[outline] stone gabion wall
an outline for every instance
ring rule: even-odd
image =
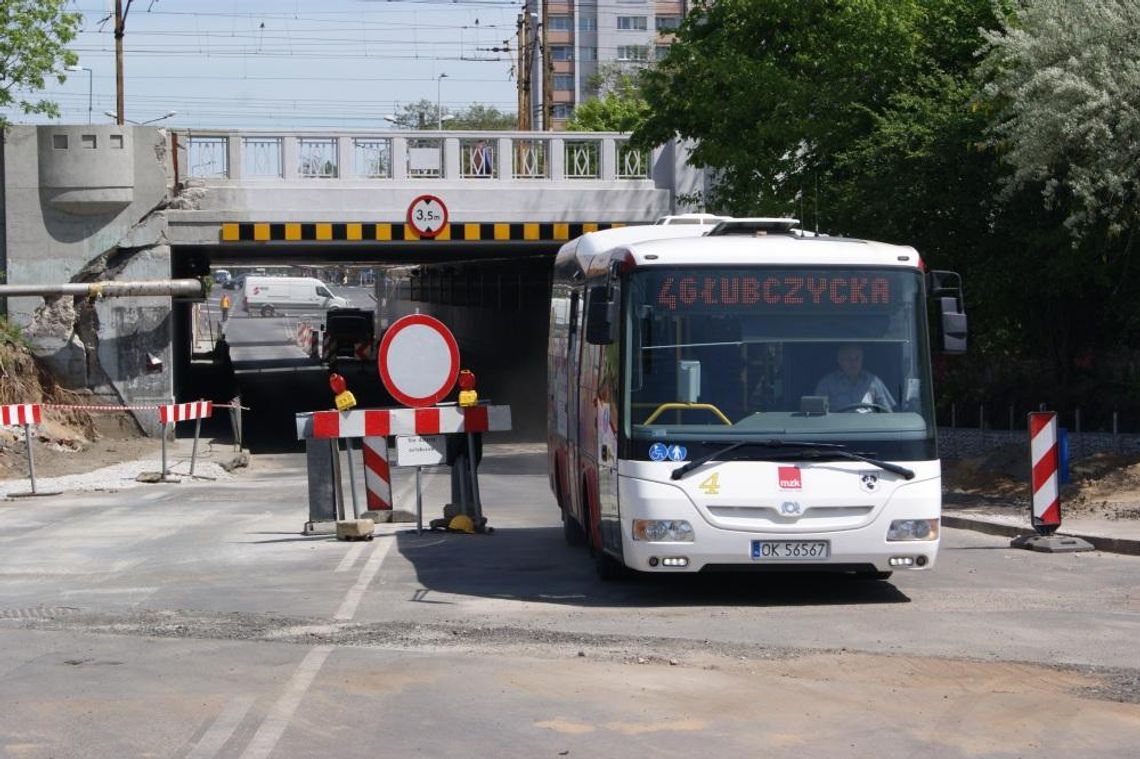
[[[939,448],[942,458],[957,459],[976,457],[1007,446],[1020,445],[1028,448],[1028,433],[1024,430],[985,430],[959,427],[955,428],[940,428],[938,432]],[[1140,434],[1116,434],[1097,432],[1081,432],[1067,431],[1067,443],[1070,460],[1101,453],[1140,454]]]

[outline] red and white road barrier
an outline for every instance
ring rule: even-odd
[[[390,511],[392,507],[391,480],[386,437],[363,437],[363,457],[365,473],[366,504],[368,511]]]
[[[366,409],[343,411],[315,411],[296,415],[298,439],[354,438],[399,435],[429,435],[499,431],[509,431],[511,427],[510,407],[488,405],[463,408],[456,406],[438,406],[426,408]]]
[[[9,405],[0,405],[0,426],[10,426],[36,424],[42,424],[42,404],[11,404]]]
[[[159,418],[164,427],[161,439],[161,458],[162,468],[160,479],[165,482],[168,478],[166,444],[167,432],[166,427],[181,421],[195,420],[196,424],[189,472],[189,476],[193,478],[196,461],[196,455],[200,434],[201,420],[212,416],[214,402],[202,400],[193,402],[170,404],[159,406]]]
[[[1028,426],[1030,438],[1031,484],[1031,523],[1038,533],[1045,535],[1053,533],[1061,524],[1059,485],[1059,472],[1060,456],[1057,429],[1057,416],[1055,412],[1033,412],[1028,415]]]
[[[42,495],[37,489],[34,462],[34,452],[30,429],[32,424],[42,424],[42,404],[8,404],[0,406],[0,426],[23,426],[24,430],[31,490],[28,495]]]
[[[167,424],[212,417],[213,401],[200,401],[165,405],[159,406],[159,419],[162,424]]]

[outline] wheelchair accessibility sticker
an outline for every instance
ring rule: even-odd
[[[663,443],[654,443],[649,450],[649,456],[651,460],[658,462],[667,460],[677,462],[685,461],[687,457],[687,450],[684,446],[676,445],[667,445]]]

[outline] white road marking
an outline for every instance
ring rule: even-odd
[[[246,714],[255,701],[253,697],[234,698],[228,702],[192,750],[186,755],[185,759],[211,759],[216,756],[244,718]]]
[[[287,728],[290,720],[323,664],[333,650],[333,646],[323,645],[314,647],[300,664],[287,685],[285,692],[274,705],[242,755],[242,759],[256,759],[267,757],[274,749]],[[350,621],[354,616],[365,591],[378,572],[394,541],[394,536],[374,544],[375,547],[361,571],[354,586],[349,590],[334,617],[335,621]],[[355,556],[351,551],[340,564],[355,562]]]
[[[338,573],[345,572],[352,568],[356,561],[367,545],[365,542],[357,542],[348,550],[338,566],[334,571]]]
[[[378,543],[362,569],[354,586],[349,590],[334,617],[338,621],[350,621],[353,617],[366,589],[379,570],[382,562],[391,548],[394,538],[389,538]]]
[[[312,648],[302,661],[288,683],[285,692],[273,706],[246,749],[241,755],[242,759],[258,759],[266,757],[272,752],[288,727],[290,721],[323,664],[334,649],[334,646],[323,645]]]

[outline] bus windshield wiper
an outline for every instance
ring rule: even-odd
[[[821,452],[838,451],[846,446],[840,444],[818,443],[799,441],[784,441],[772,439],[766,440],[745,440],[732,443],[674,469],[671,474],[671,479],[678,480],[691,471],[710,461],[739,448],[747,446],[774,448],[815,449]]]
[[[759,440],[761,441],[737,441],[683,465],[672,471],[671,479],[676,480],[681,479],[685,474],[714,459],[721,457],[734,450],[746,446],[797,449],[796,457],[803,459],[810,459],[814,460],[835,457],[867,463],[882,469],[899,475],[908,481],[916,477],[913,470],[858,453],[845,450],[845,446],[841,444],[818,443],[798,441]]]
[[[827,447],[816,450],[817,446],[813,446],[808,449],[798,451],[795,456],[802,459],[818,460],[835,457],[867,463],[882,469],[899,475],[908,481],[916,476],[913,470],[894,464],[870,457],[861,453]]]

